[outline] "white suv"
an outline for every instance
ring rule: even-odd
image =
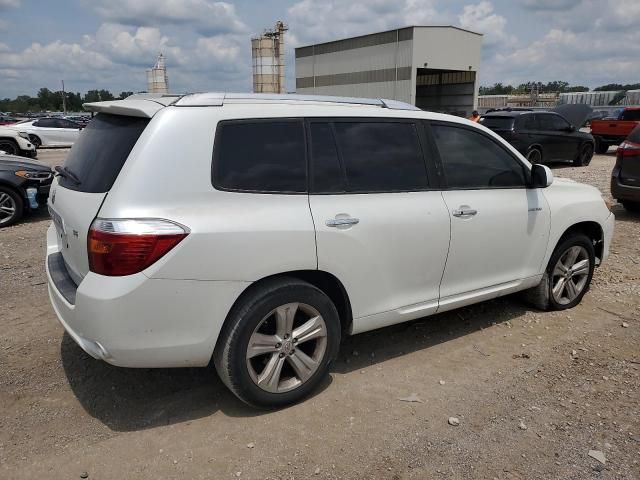
[[[97,114],[76,143],[52,187],[49,204],[53,220],[47,239],[48,284],[52,304],[65,329],[88,354],[115,365],[130,367],[168,367],[207,366],[212,359],[223,381],[241,400],[259,407],[281,406],[302,399],[323,379],[337,354],[341,337],[407,321],[526,289],[540,308],[563,309],[577,305],[588,289],[595,266],[607,257],[615,221],[596,188],[554,178],[547,167],[529,164],[514,148],[488,129],[456,117],[422,111],[394,101],[286,95],[195,94],[178,97],[134,96],[122,101],[94,103],[84,106]]]

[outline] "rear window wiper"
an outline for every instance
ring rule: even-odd
[[[76,185],[80,185],[82,183],[80,179],[70,170],[66,167],[60,166],[56,166],[54,169],[57,173],[59,175],[70,180],[76,184]]]

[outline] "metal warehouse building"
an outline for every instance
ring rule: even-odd
[[[404,28],[302,47],[295,49],[296,93],[395,99],[413,104],[423,109],[468,116],[477,104],[479,70],[481,59],[482,34],[451,26],[412,26]]]

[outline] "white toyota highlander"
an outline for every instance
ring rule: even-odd
[[[178,96],[133,96],[125,100],[87,104],[85,108],[97,114],[76,142],[52,186],[48,205],[53,219],[47,238],[47,273],[51,303],[67,333],[91,356],[122,367],[170,367],[207,366],[212,360],[225,384],[243,401],[259,407],[277,407],[301,400],[319,384],[337,355],[341,337],[415,319],[523,290],[538,308],[557,310],[575,307],[587,292],[595,267],[607,258],[615,220],[596,188],[553,177],[547,166],[529,164],[516,150],[490,130],[457,117],[421,111],[397,101],[305,96],[207,93]]]

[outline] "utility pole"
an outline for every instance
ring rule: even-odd
[[[62,94],[63,112],[65,116],[67,112],[66,109],[66,96],[65,91],[64,80],[61,80],[62,86]]]

